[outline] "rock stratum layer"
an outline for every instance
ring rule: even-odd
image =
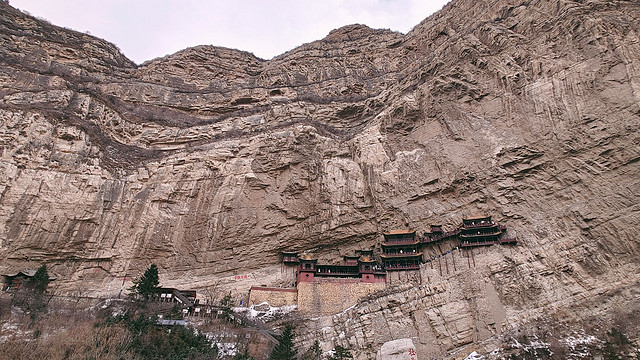
[[[486,213],[508,226],[520,240],[517,248],[494,247],[477,252],[475,267],[360,305],[352,322],[324,319],[345,332],[319,334],[361,350],[357,357],[373,358],[380,345],[396,338],[393,332],[368,334],[370,326],[398,325],[412,337],[419,354],[437,356],[480,341],[539,312],[547,314],[579,309],[585,314],[602,314],[635,300],[640,274],[637,226],[640,222],[640,7],[636,1],[502,0],[455,0],[406,35],[354,25],[334,30],[326,37],[266,61],[236,50],[201,45],[136,66],[111,44],[88,35],[56,27],[0,3],[0,241],[1,270],[6,272],[45,263],[59,276],[57,291],[96,294],[118,291],[123,277],[139,275],[152,261],[160,267],[163,284],[199,288],[213,285],[245,290],[251,285],[283,285],[290,279],[280,273],[279,251],[311,251],[325,260],[378,243],[383,230],[408,227],[424,231],[429,223],[443,223],[445,228],[457,228],[463,215]]]

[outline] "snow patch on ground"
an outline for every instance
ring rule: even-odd
[[[576,358],[580,359],[589,357],[591,355],[589,347],[595,343],[599,342],[599,339],[592,335],[588,335],[584,333],[576,334],[574,336],[568,336],[562,340],[570,349],[570,353],[567,358]]]
[[[3,323],[0,329],[0,333],[2,333],[2,336],[0,336],[0,343],[3,343],[7,341],[13,336],[18,336],[22,335],[22,331],[18,329],[18,324],[14,323]]]
[[[218,348],[219,352],[219,356],[232,356],[236,355],[237,351],[236,344],[234,343],[215,343]]]
[[[340,313],[338,314],[344,314],[353,309],[358,305],[356,304],[357,305],[353,305],[347,308]]]
[[[297,310],[297,305],[291,305],[278,307],[274,307],[270,306],[268,302],[266,302],[248,307],[236,307],[232,309],[235,313],[244,313],[249,320],[258,319],[266,322],[291,312]]]
[[[481,355],[475,351],[474,351],[468,355],[464,360],[480,360],[484,359],[484,356]]]
[[[517,339],[513,339],[513,342],[510,344],[512,348],[520,348],[524,350],[546,349],[548,349],[550,345],[551,344],[535,339],[537,340],[530,341],[529,344],[521,344]]]
[[[574,336],[570,336],[564,339],[565,344],[571,348],[572,350],[581,345],[588,345],[598,341],[598,340],[595,336],[591,335],[581,334],[583,335]]]

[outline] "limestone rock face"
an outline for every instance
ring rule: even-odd
[[[376,360],[405,360],[409,359],[413,360],[417,360],[417,356],[415,354],[415,347],[411,339],[397,339],[399,340],[394,340],[384,343],[378,352],[376,356]]]
[[[443,273],[428,265],[422,269],[422,285],[394,288],[391,293],[319,322],[330,327],[301,330],[301,342],[319,335],[327,343],[348,343],[363,358],[373,358],[382,344],[400,337],[413,339],[420,357],[435,357],[487,339],[540,314],[562,314],[571,319],[601,314],[634,301],[640,279],[638,228],[640,221],[640,7],[637,1],[499,0],[455,0],[405,35],[355,24],[333,31],[325,38],[265,61],[241,51],[207,46],[196,47],[136,66],[107,42],[34,19],[0,1],[0,271],[9,272],[46,263],[59,278],[56,291],[91,295],[116,294],[125,279],[139,276],[152,261],[159,266],[162,284],[200,289],[217,286],[243,293],[253,285],[289,285],[294,277],[279,264],[279,251],[311,251],[325,261],[379,243],[383,230],[408,227],[424,232],[430,223],[442,223],[447,230],[458,226],[464,214],[486,213],[508,226],[520,245],[479,250],[473,255],[455,252]],[[454,245],[428,250],[440,254]]]

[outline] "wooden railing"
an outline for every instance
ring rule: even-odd
[[[462,231],[458,229],[458,230],[451,231],[440,234],[433,236],[429,236],[427,235],[422,237],[421,242],[424,243],[431,243],[443,240],[452,237],[457,236]]]
[[[483,232],[466,234],[460,234],[460,237],[463,238],[469,238],[487,236],[497,236],[501,234],[503,232],[499,231],[496,231],[498,232],[490,232],[492,233],[487,232]]]
[[[401,239],[385,240],[384,244],[390,244],[394,245],[399,244],[413,244],[418,242],[419,241],[414,238],[408,238],[404,239]]]
[[[354,271],[348,270],[350,271],[347,271],[343,269],[339,270],[331,269],[332,270],[325,269],[321,269],[319,268],[316,272],[317,277],[318,276],[349,276],[358,275],[359,273],[357,267]]]
[[[405,265],[403,266],[399,265],[395,264],[397,265],[389,265],[385,266],[385,270],[415,270],[420,268],[419,264],[415,265]]]
[[[500,242],[496,240],[493,241],[473,242],[463,242],[461,245],[462,248],[467,247],[484,246],[497,244]]]
[[[472,228],[487,227],[491,227],[496,225],[495,222],[492,221],[492,222],[481,223],[477,224],[463,224],[463,227],[466,228]]]
[[[422,255],[418,252],[407,252],[399,253],[396,252],[392,253],[384,253],[383,255],[386,257],[400,257],[415,256]]]

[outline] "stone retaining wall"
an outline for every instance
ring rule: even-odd
[[[360,279],[316,279],[312,282],[302,282],[298,284],[298,311],[323,315],[336,314],[358,303],[360,299],[374,292],[384,289],[387,285],[384,283],[365,283],[360,281]]]
[[[277,307],[289,305],[296,305],[298,297],[297,295],[298,291],[294,288],[279,288],[257,287],[252,287],[250,290],[249,301],[248,306],[255,305],[265,302],[272,306]]]

